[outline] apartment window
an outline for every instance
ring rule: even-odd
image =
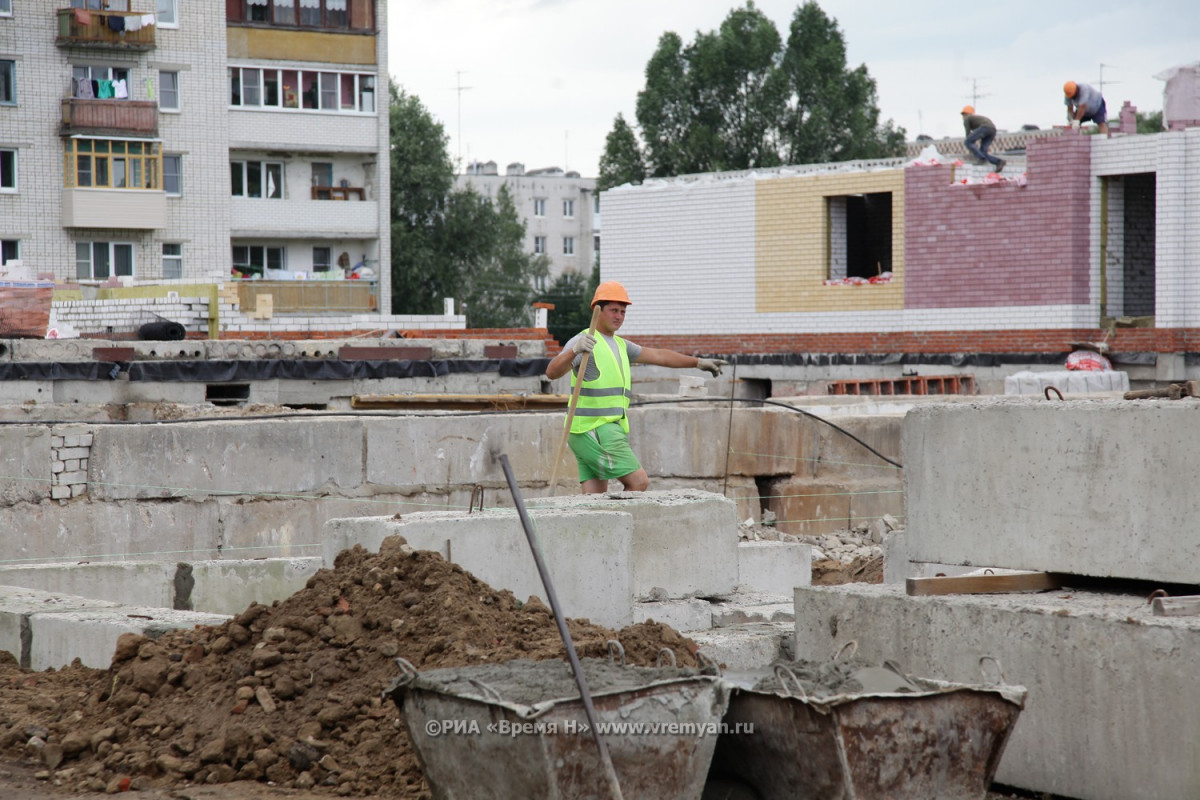
[[[598,215],[600,212],[600,194],[597,192],[593,194],[593,212]]]
[[[573,199],[568,199],[563,201],[563,214],[564,218],[574,218],[574,212],[575,204]]]
[[[282,199],[283,163],[255,161],[233,161],[231,165],[231,184],[233,196],[252,198]]]
[[[160,179],[162,156],[157,142],[71,138],[65,140],[64,180],[66,188],[87,188],[142,189],[158,190],[162,188]]]
[[[163,188],[166,194],[172,196],[178,196],[182,194],[182,155],[163,155]]]
[[[178,72],[170,71],[159,71],[159,109],[166,111],[180,111]]]
[[[265,270],[283,270],[285,262],[283,248],[260,245],[233,245],[232,250],[233,269],[245,277],[256,275],[262,276]]]
[[[358,110],[364,113],[375,113],[375,77],[368,75],[357,75],[358,94]]]
[[[534,208],[534,217],[545,217],[545,206],[546,202],[544,198],[536,198],[533,200]]]
[[[574,255],[575,249],[575,242],[574,237],[563,237],[563,255]]]
[[[0,192],[14,192],[18,189],[17,174],[17,151],[14,149],[0,149]]]
[[[11,0],[0,0],[0,16],[12,16],[12,4]]]
[[[830,279],[856,277],[868,279],[892,270],[893,214],[892,194],[887,192],[826,197],[826,218],[830,227],[828,237],[830,248],[827,271]]]
[[[71,0],[70,5],[71,7],[95,10],[128,11],[128,0]]]
[[[20,253],[19,240],[13,239],[0,240],[0,265],[6,264],[10,261],[20,260]]]
[[[173,28],[178,26],[178,17],[177,0],[157,0],[157,24],[160,26]]]
[[[162,279],[181,279],[183,276],[183,263],[182,244],[176,243],[162,243]]]
[[[319,27],[338,29],[372,30],[374,26],[374,0],[226,0],[227,20],[231,22],[246,22],[271,25]]]
[[[5,104],[12,105],[16,103],[16,87],[15,78],[16,62],[13,60],[0,60],[0,104]]]
[[[534,254],[546,254],[546,236],[534,236]]]
[[[95,242],[78,242],[76,246],[76,278],[83,280],[104,280],[114,276],[134,276],[133,252],[133,245],[129,243]]]
[[[228,71],[230,88],[229,102],[232,107],[263,109],[304,109],[350,113],[363,113],[374,114],[376,110],[376,75],[348,72],[321,72],[310,70],[282,69],[267,69],[255,67],[230,67]]]
[[[313,247],[312,265],[314,273],[330,271],[331,265],[331,248],[327,247]]]
[[[593,251],[598,254],[600,251],[600,247],[601,241],[599,235],[593,235]]]
[[[293,25],[297,24],[296,5],[296,0],[273,0],[273,23],[279,25]]]

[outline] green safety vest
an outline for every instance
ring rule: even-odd
[[[590,359],[600,371],[600,377],[593,381],[584,381],[580,391],[575,413],[570,430],[572,434],[584,433],[609,422],[618,422],[627,434],[629,427],[626,411],[629,405],[631,394],[630,364],[625,341],[619,337],[613,337],[617,344],[620,355],[619,361],[601,334],[596,334],[597,342]],[[572,369],[571,384],[573,389],[578,378]]]

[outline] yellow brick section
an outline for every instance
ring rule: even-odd
[[[893,310],[903,309],[904,241],[904,174],[902,169],[883,171],[794,177],[759,181],[756,185],[756,311],[761,312],[809,312]],[[892,242],[893,278],[890,283],[858,286],[826,286],[830,256],[830,225],[826,197],[883,192],[892,193]]]
[[[363,66],[376,64],[376,44],[374,35],[309,31],[252,28],[247,27],[228,27],[226,31],[228,56],[229,60],[246,59],[261,59],[306,62],[321,62]]]

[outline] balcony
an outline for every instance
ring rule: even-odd
[[[67,228],[93,228],[147,230],[166,228],[166,206],[165,193],[157,190],[91,188],[63,188],[62,193],[62,227]]]
[[[58,10],[58,35],[55,43],[60,47],[81,46],[132,51],[148,51],[156,48],[155,27],[152,21],[149,25],[142,23],[148,16],[153,20],[154,15],[135,12],[103,11],[85,11],[81,9],[66,8]],[[130,25],[138,27],[131,31]]]
[[[344,201],[349,200],[353,197],[360,201],[366,201],[366,196],[365,189],[361,187],[337,186],[323,186],[315,185],[311,187],[311,199],[316,200],[340,200]]]
[[[158,108],[154,101],[68,98],[62,100],[62,120],[61,135],[83,134],[104,135],[130,135],[154,138],[158,132]]]
[[[378,311],[378,282],[362,280],[309,280],[285,281],[252,279],[254,280],[235,280],[240,308],[248,314],[258,306],[258,297],[263,295],[272,296],[272,312],[308,315],[362,313]]]

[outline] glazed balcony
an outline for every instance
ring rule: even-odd
[[[60,131],[62,135],[84,134],[113,136],[126,135],[156,137],[158,132],[158,107],[154,101],[67,98],[62,100],[62,126]]]
[[[141,12],[99,11],[88,11],[80,14],[81,9],[65,8],[57,11],[58,31],[56,44],[61,47],[72,47],[79,46],[136,51],[148,51],[156,48],[156,25],[143,25],[137,30],[126,30],[128,19],[152,16]],[[120,27],[121,31],[114,30],[114,24]]]

